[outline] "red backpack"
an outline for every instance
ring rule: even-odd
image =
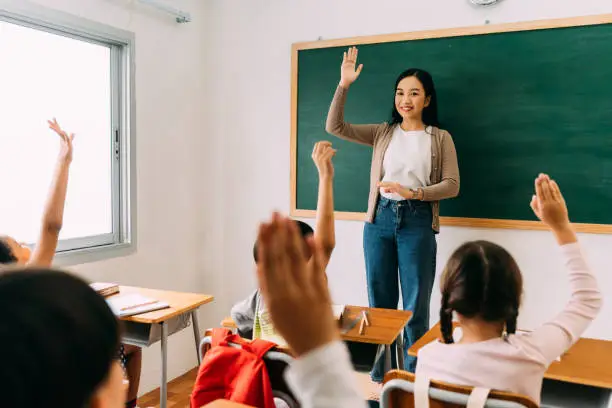
[[[276,344],[258,339],[251,341],[246,340],[226,329],[217,328],[213,330],[211,348],[203,357],[191,397],[191,408],[199,408],[218,399],[224,399],[252,406],[264,408],[275,408],[272,388],[263,357],[269,351],[274,348]],[[241,347],[232,347],[229,343],[238,345]]]

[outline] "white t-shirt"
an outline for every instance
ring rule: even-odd
[[[431,130],[429,127],[425,130],[413,131],[404,131],[398,124],[394,131],[389,145],[383,160],[383,176],[382,181],[396,182],[406,188],[414,189],[430,185],[431,161]],[[404,198],[398,194],[390,193],[384,193],[381,188],[381,195],[386,198],[394,200],[404,200]]]

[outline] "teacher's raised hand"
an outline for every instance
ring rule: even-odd
[[[341,67],[341,76],[340,85],[344,88],[348,88],[352,83],[356,81],[360,74],[363,68],[363,64],[360,64],[356,69],[356,64],[358,55],[358,51],[356,47],[350,47],[347,52],[344,52],[343,61]]]

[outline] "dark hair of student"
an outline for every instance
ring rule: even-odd
[[[0,237],[0,264],[9,264],[17,262],[17,259],[13,253],[12,249],[10,247],[6,242],[4,237]]]
[[[439,126],[437,100],[437,96],[432,76],[427,71],[416,68],[410,68],[399,75],[395,83],[394,92],[394,97],[390,125],[393,125],[402,123],[403,119],[399,112],[397,110],[395,104],[395,94],[399,84],[402,80],[408,77],[416,77],[421,83],[424,89],[426,98],[430,97],[429,105],[423,109],[422,116],[423,123],[427,126]]]
[[[486,241],[474,241],[463,244],[452,255],[448,261],[443,272],[441,280],[442,303],[440,311],[440,319],[442,336],[445,343],[453,343],[452,334],[453,330],[452,323],[453,311],[467,318],[478,317],[488,322],[496,322],[505,323],[506,334],[514,334],[516,330],[516,324],[522,293],[522,276],[519,268],[513,257],[503,248],[493,243]]]
[[[107,379],[113,361],[117,355],[120,338],[119,323],[103,298],[90,288],[86,282],[70,274],[56,270],[19,268],[9,270],[0,275],[0,309],[3,315],[0,321],[0,337],[2,344],[0,348],[0,382],[2,389],[0,396],[0,406],[15,408],[40,408],[47,407],[80,408],[87,406],[96,389]]]
[[[297,224],[302,237],[306,240],[306,236],[313,235],[314,231],[311,226],[304,222],[298,220],[294,220]],[[257,262],[258,264],[258,242],[256,241],[253,248],[253,256],[256,264]]]

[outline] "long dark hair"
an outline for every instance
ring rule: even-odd
[[[440,311],[440,320],[442,337],[445,343],[453,343],[452,330],[452,317],[454,311],[468,318],[479,317],[488,322],[496,322],[505,323],[507,334],[514,334],[516,330],[516,324],[522,293],[522,276],[519,268],[513,257],[503,248],[493,243],[486,241],[474,241],[463,244],[452,255],[446,265],[441,280],[442,303]]]
[[[395,93],[400,82],[407,77],[416,77],[421,83],[424,89],[426,98],[430,97],[429,105],[423,109],[422,116],[423,123],[427,126],[439,126],[437,100],[437,96],[433,79],[431,75],[427,71],[416,68],[410,68],[399,75],[395,83],[394,92],[394,97],[390,124],[393,125],[402,123],[403,119],[399,112],[397,110],[395,104]]]
[[[15,408],[37,408],[48,407],[81,408],[87,405],[96,390],[108,376],[113,361],[117,355],[120,339],[119,323],[104,299],[99,295],[83,280],[67,273],[55,270],[18,268],[0,274],[0,308],[4,316],[0,320],[0,338],[2,342],[0,349],[0,382],[3,388],[0,397],[0,405]]]

